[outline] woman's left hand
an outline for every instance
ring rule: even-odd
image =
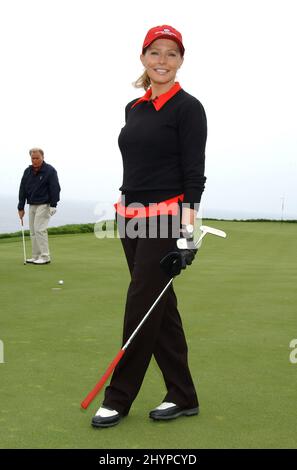
[[[192,264],[198,250],[195,247],[193,241],[188,240],[184,238],[177,239],[177,249],[169,253],[161,259],[160,264],[161,267],[169,277],[173,277],[179,275],[182,269],[186,269],[187,266]]]

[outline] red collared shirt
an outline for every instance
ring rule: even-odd
[[[157,112],[158,111],[159,111],[165,103],[177,93],[181,88],[179,82],[175,82],[174,84],[168,91],[153,99],[152,102]],[[141,102],[150,100],[152,93],[152,89],[150,88],[146,91],[145,95],[138,99],[131,107],[131,109]]]

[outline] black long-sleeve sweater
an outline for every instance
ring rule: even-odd
[[[205,161],[205,149],[207,134],[207,124],[205,111],[200,101],[181,88],[177,93],[168,100],[160,110],[156,111],[152,101],[142,101],[132,108],[131,107],[138,99],[133,100],[126,105],[125,112],[126,124],[121,130],[118,141],[123,161],[123,183],[119,189],[125,196],[125,206],[135,201],[146,205],[152,202],[160,202],[182,193],[184,194],[184,202],[189,203],[191,207],[200,201],[206,179],[204,175]]]

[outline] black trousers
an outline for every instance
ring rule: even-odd
[[[128,414],[130,408],[139,391],[153,354],[163,375],[167,391],[163,401],[173,402],[184,408],[198,407],[198,400],[189,369],[187,357],[188,350],[181,320],[177,306],[177,300],[172,283],[128,347],[124,355],[114,371],[110,384],[105,390],[104,406],[108,406],[123,414]],[[131,275],[131,281],[128,289],[125,310],[123,333],[123,346],[127,340],[170,279],[163,271],[159,264],[161,258],[176,247],[176,238],[171,232],[172,223],[176,221],[177,216],[156,216],[140,220],[142,227],[138,227],[140,235],[133,239],[123,232],[132,221],[117,214],[117,221],[123,247]],[[141,238],[145,230],[148,236],[148,221],[155,224],[159,235],[155,238],[146,236]],[[164,217],[168,220],[169,236],[164,238],[160,237],[160,221],[164,221]],[[156,392],[156,402],[160,398]]]

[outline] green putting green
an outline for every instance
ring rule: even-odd
[[[50,236],[53,263],[45,266],[23,265],[22,239],[5,239],[0,241],[1,277],[1,303],[0,338],[4,346],[4,363],[0,363],[0,448],[96,448],[100,449],[167,448],[297,448],[296,423],[297,364],[290,362],[290,341],[297,337],[297,248],[297,223],[205,221],[205,224],[227,231],[227,240],[208,235],[193,265],[174,281],[189,348],[189,362],[198,393],[201,409],[199,417],[185,417],[169,422],[151,422],[147,413],[162,400],[165,392],[160,372],[153,360],[140,392],[128,416],[117,427],[106,429],[93,429],[90,424],[91,417],[101,402],[102,392],[86,411],[80,410],[80,403],[101,376],[121,346],[122,318],[129,279],[128,269],[119,239],[98,239],[92,234]]]

